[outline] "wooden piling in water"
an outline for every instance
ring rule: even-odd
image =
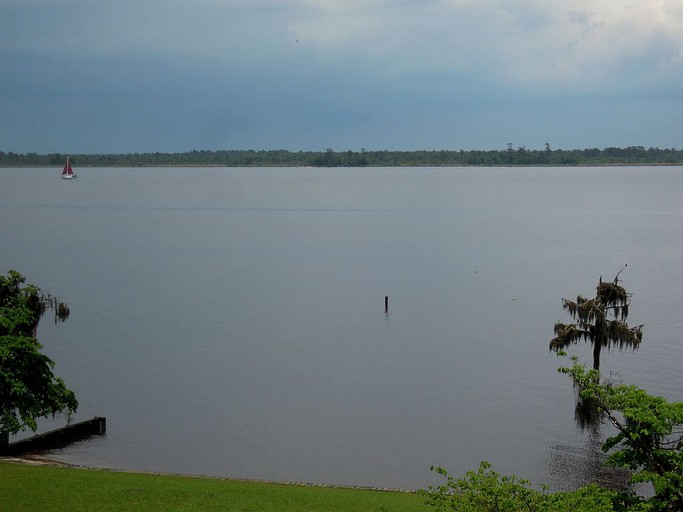
[[[388,312],[388,303],[389,299],[388,296],[385,296],[384,300],[385,308],[385,312]]]

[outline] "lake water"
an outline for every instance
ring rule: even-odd
[[[604,168],[406,168],[377,169],[237,168],[77,169],[78,180],[60,180],[59,169],[0,169],[0,271],[18,269],[33,283],[65,300],[73,311],[67,323],[54,325],[48,315],[40,326],[39,339],[57,364],[55,371],[76,394],[81,404],[74,420],[106,415],[108,435],[49,454],[69,463],[115,468],[287,481],[414,488],[441,482],[428,468],[440,464],[458,476],[486,459],[501,473],[513,473],[564,490],[610,474],[600,471],[598,441],[578,429],[573,420],[574,396],[570,380],[555,371],[562,361],[547,351],[555,321],[568,321],[560,299],[593,294],[600,275],[609,280],[625,265],[621,283],[634,294],[629,322],[645,324],[643,343],[638,351],[604,353],[602,372],[675,400],[683,400],[681,303],[683,298],[683,168]],[[575,350],[590,365],[590,348],[582,345]],[[40,424],[44,430],[66,422],[60,418]]]

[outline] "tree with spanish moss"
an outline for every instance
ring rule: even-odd
[[[562,299],[563,307],[570,315],[574,319],[574,323],[565,324],[560,322],[556,323],[554,327],[555,336],[550,343],[550,349],[557,352],[561,351],[582,340],[591,343],[593,348],[593,370],[599,372],[601,351],[605,348],[617,347],[621,350],[625,348],[637,349],[642,339],[642,324],[635,327],[629,327],[626,321],[629,311],[631,296],[619,283],[619,276],[622,268],[612,282],[603,282],[601,277],[596,288],[596,296],[589,299],[578,295],[575,301]]]
[[[65,320],[69,315],[69,306],[49,295],[45,295],[37,286],[25,284],[25,279],[18,271],[10,270],[7,276],[0,276],[0,447],[7,444],[9,434],[14,434],[28,428],[35,431],[37,427],[37,419],[60,413],[70,414],[76,411],[78,403],[73,392],[66,387],[62,379],[53,375],[54,361],[41,352],[42,347],[36,337],[38,323],[48,308],[55,312],[55,322]]]

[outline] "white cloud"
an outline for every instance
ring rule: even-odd
[[[550,3],[544,0],[444,0],[437,2],[393,2],[389,1],[347,2],[329,1],[313,2],[303,17],[291,20],[292,30],[308,43],[313,45],[324,59],[346,59],[350,55],[383,69],[396,70],[448,70],[491,77],[498,82],[527,87],[557,87],[590,91],[623,84],[622,70],[639,69],[643,76],[627,77],[638,85],[655,80],[680,80],[683,51],[683,7],[678,0],[636,0],[627,4],[612,0],[579,0]]]

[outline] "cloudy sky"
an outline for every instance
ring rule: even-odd
[[[683,0],[61,0],[0,0],[0,151],[86,153],[236,149],[343,150],[378,149],[504,149],[507,143],[532,148],[574,148],[640,145],[683,148]]]

